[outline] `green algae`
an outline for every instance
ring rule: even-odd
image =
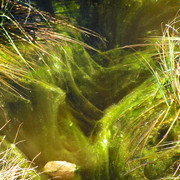
[[[179,127],[175,125],[176,132],[171,133],[167,136],[168,140],[162,141],[168,145],[162,144],[161,148],[155,147],[159,142],[168,129],[162,131],[163,126],[170,127],[175,118],[177,111],[174,105],[169,109],[169,111],[158,89],[158,84],[154,82],[144,65],[142,56],[146,54],[138,52],[131,55],[121,49],[110,52],[105,53],[112,59],[107,68],[100,65],[91,57],[83,47],[77,44],[66,46],[60,45],[55,52],[52,47],[51,52],[51,56],[44,55],[44,59],[46,63],[39,66],[29,75],[37,81],[30,80],[26,85],[26,89],[16,86],[21,92],[24,98],[5,94],[1,101],[8,118],[12,120],[2,132],[7,135],[12,142],[19,125],[23,122],[18,135],[18,140],[27,140],[23,143],[17,145],[26,155],[29,159],[33,159],[37,154],[41,153],[35,160],[41,169],[46,162],[53,160],[62,160],[74,163],[80,167],[77,178],[90,179],[108,179],[117,178],[126,179],[137,178],[137,179],[171,176],[175,170],[173,162],[178,160],[178,135]],[[153,162],[154,174],[149,174],[149,170]],[[174,167],[167,173],[161,173],[170,166]],[[167,163],[160,163],[164,162],[163,153],[167,155]],[[110,82],[109,77],[113,78],[117,76],[117,81]],[[5,121],[5,116],[1,113],[2,120],[2,126]],[[151,57],[146,55],[146,59],[151,62]],[[109,97],[112,92],[116,93],[114,97]],[[98,104],[109,103],[105,107]],[[168,146],[171,150],[161,150]],[[120,96],[117,95],[116,89],[120,92]],[[173,146],[169,145],[169,141],[173,142]],[[127,87],[132,87],[127,93]],[[157,168],[163,170],[158,173]],[[137,77],[139,70],[141,72],[138,78]],[[170,114],[165,116],[166,112]],[[119,58],[120,54],[124,54]]]
[[[124,63],[122,66],[117,63],[106,69],[94,61],[92,58],[82,46],[77,44],[68,46],[58,46],[59,50],[53,51],[52,47],[51,56],[44,55],[45,64],[40,63],[41,66],[36,66],[36,71],[32,71],[30,75],[32,79],[26,83],[26,88],[16,85],[22,94],[23,98],[7,94],[1,99],[8,118],[12,120],[2,132],[8,134],[8,138],[13,142],[13,136],[15,135],[19,125],[23,123],[18,135],[18,140],[27,140],[18,146],[26,155],[30,159],[32,159],[41,152],[41,155],[34,160],[41,168],[47,161],[54,160],[63,160],[75,163],[81,167],[81,175],[86,179],[101,179],[105,178],[110,179],[111,175],[109,171],[109,142],[111,138],[110,127],[104,127],[103,133],[99,132],[102,127],[95,123],[103,116],[104,112],[98,107],[96,102],[100,103],[98,97],[103,91],[108,89],[109,95],[113,90],[110,88],[114,88],[112,82],[107,84],[109,80],[105,81],[97,81],[107,72],[109,76],[121,71],[131,72],[129,78],[136,77],[132,74],[134,70],[139,71],[142,62],[134,60],[134,62],[139,64],[133,68],[128,61],[132,58],[125,58]],[[129,64],[130,70],[124,69],[125,63]],[[114,82],[117,88],[122,86],[122,84],[118,85]],[[94,128],[95,125],[94,135],[91,132]],[[111,105],[113,100],[109,99]],[[123,75],[119,73],[119,78]],[[2,125],[6,121],[1,121]],[[94,91],[99,92],[100,93],[94,93]]]
[[[120,48],[115,49],[99,54],[91,54],[85,47],[83,43],[75,42],[70,37],[67,42],[62,38],[60,42],[56,42],[57,39],[51,39],[46,40],[42,39],[38,43],[42,49],[33,46],[25,45],[25,50],[21,49],[22,53],[35,66],[26,72],[26,76],[19,80],[23,86],[14,82],[10,82],[21,94],[21,96],[15,96],[3,91],[1,98],[1,127],[7,120],[11,120],[7,126],[2,130],[1,134],[7,134],[9,140],[13,142],[19,126],[22,123],[17,140],[26,140],[16,146],[31,160],[41,153],[34,161],[41,169],[47,162],[53,160],[62,160],[71,162],[77,164],[80,168],[78,174],[77,179],[144,179],[151,179],[171,177],[178,167],[176,163],[179,159],[179,118],[179,107],[173,103],[168,108],[158,89],[158,85],[152,78],[146,66],[144,66],[144,59],[153,66],[152,58],[148,51],[144,51],[140,50],[134,53]],[[78,36],[65,27],[64,27],[57,29],[67,35]],[[1,58],[14,59],[8,56],[2,52]],[[130,16],[126,21],[131,22],[133,17]]]
[[[109,141],[109,170],[111,173],[110,177],[114,178],[118,177],[122,179],[130,179],[134,178],[141,179],[147,178],[150,179],[163,178],[172,176],[176,167],[172,164],[179,159],[179,145],[178,141],[179,137],[178,133],[173,133],[172,129],[162,144],[158,145],[161,140],[171,125],[173,120],[178,116],[178,112],[172,107],[171,111],[166,116],[165,113],[169,110],[160,94],[154,95],[155,90],[158,86],[152,80],[148,80],[137,88],[131,93],[122,99],[118,104],[113,106],[108,109],[105,116],[99,121],[102,125],[102,132],[110,134],[108,133],[111,128],[111,135]],[[172,128],[179,129],[178,123]],[[163,134],[162,130],[163,126],[167,127]],[[168,121],[168,124],[164,123]]]

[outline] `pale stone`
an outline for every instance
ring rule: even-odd
[[[51,161],[47,163],[44,167],[44,172],[50,175],[51,177],[65,180],[70,180],[74,178],[75,174],[76,166],[75,164],[64,161]]]

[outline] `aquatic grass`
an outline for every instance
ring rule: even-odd
[[[2,41],[1,46],[1,75],[0,80],[3,85],[11,91],[11,92],[16,93],[17,91],[14,86],[11,85],[11,81],[16,84],[23,86],[22,84],[29,81],[41,83],[41,79],[36,79],[32,76],[32,72],[36,72],[37,68],[39,64],[26,55],[19,46],[19,43],[23,42],[26,47],[31,46],[31,49],[34,49],[34,51],[40,60],[41,59],[47,66],[47,62],[43,59],[41,55],[44,54],[52,56],[48,51],[47,47],[44,47],[43,44],[50,41],[53,43],[58,45],[67,44],[66,42],[77,43],[87,48],[94,49],[77,39],[70,36],[55,32],[56,27],[53,26],[57,25],[63,26],[79,33],[80,29],[73,26],[66,22],[51,17],[47,14],[36,9],[26,2],[16,1],[12,1],[8,0],[1,2],[0,21],[0,33]],[[31,22],[31,17],[43,19],[43,23],[37,22],[34,18],[34,22]],[[36,32],[36,37],[33,37],[33,34],[31,34],[31,27],[33,32],[37,31]],[[25,12],[25,18],[22,16],[21,18],[21,11]],[[11,53],[12,57],[7,55]],[[34,53],[31,51],[31,55]]]
[[[153,73],[159,85],[159,87],[168,106],[174,101],[177,105],[180,105],[180,94],[179,90],[180,84],[179,77],[180,79],[179,69],[180,71],[179,64],[179,58],[180,54],[179,49],[179,42],[180,38],[178,37],[179,33],[177,29],[176,31],[175,24],[176,26],[176,21],[178,21],[178,17],[176,17],[176,19],[165,25],[165,29],[163,30],[163,34],[161,38],[155,38],[156,41],[155,46],[159,57],[157,61],[158,61],[159,65],[160,68],[152,68]]]
[[[124,142],[119,146],[120,159],[123,157],[128,164],[134,160],[139,159],[135,164],[131,166],[130,171],[126,172],[123,176],[126,176],[134,171],[140,171],[143,165],[147,172],[151,164],[156,164],[161,163],[161,157],[162,159],[162,163],[167,160],[163,156],[165,155],[166,157],[171,158],[177,157],[176,160],[178,159],[177,154],[178,156],[179,141],[174,140],[172,134],[174,130],[179,128],[179,86],[180,88],[179,79],[179,43],[178,32],[175,28],[170,25],[166,25],[162,38],[156,38],[157,42],[156,43],[157,54],[159,57],[157,61],[159,63],[156,66],[152,65],[144,58],[145,63],[154,76],[159,89],[163,99],[162,100],[159,93],[157,89],[153,99],[154,105],[149,104],[147,99],[141,104],[139,100],[139,105],[130,108],[128,112],[117,117],[114,116],[117,121],[121,130],[117,131],[123,136],[127,136],[120,142]],[[162,176],[158,175],[164,179],[169,173],[174,174],[169,169],[167,175],[164,171],[162,166]],[[121,148],[125,144],[126,149],[123,155]],[[174,137],[179,138],[178,130],[176,130]],[[179,166],[171,168],[177,173]],[[149,152],[149,147],[153,147],[152,148],[154,155]],[[165,125],[167,128],[164,133],[162,129]],[[157,177],[156,172],[152,172],[154,173],[153,178]],[[146,163],[141,163],[142,159],[144,161],[146,159]],[[126,119],[127,117],[131,122],[129,123]],[[173,138],[168,142],[169,137]],[[163,133],[160,137],[158,133]],[[163,106],[166,102],[167,107]],[[140,109],[144,107],[145,108],[143,111]],[[157,102],[157,108],[155,104],[156,100]],[[154,171],[158,171],[156,167]],[[180,175],[176,175],[175,179]],[[151,177],[151,176],[148,172],[148,176]],[[175,23],[173,20],[173,26]],[[136,89],[137,93],[139,91]],[[131,94],[135,94],[134,92]],[[159,100],[157,100],[157,96]]]
[[[11,11],[14,5],[12,3],[12,7],[8,8],[8,6],[10,2],[11,1],[7,1],[4,3],[6,3],[4,7],[3,4],[3,0],[2,3],[1,8],[1,12],[0,16],[1,18],[1,22],[0,24],[1,30],[0,32],[2,33],[3,37],[7,39],[8,41],[12,46],[19,56],[23,61],[28,68],[31,67],[29,63],[26,61],[17,47],[14,40],[12,38],[9,32],[8,33],[8,28],[5,26],[7,26],[11,23],[20,31],[22,35],[24,35],[27,41],[31,41],[28,35],[24,30],[22,27],[14,17],[13,19],[13,14],[12,16]],[[7,25],[6,25],[6,21],[10,21],[10,23]],[[14,3],[16,3],[15,1]]]
[[[162,103],[160,103],[158,108],[153,109],[152,113],[154,114],[154,117],[148,117],[146,114],[143,119],[139,119],[140,123],[135,126],[134,130],[125,132],[129,134],[129,138],[125,138],[125,141],[130,141],[128,146],[127,147],[127,152],[125,153],[127,157],[126,162],[131,161],[133,159],[138,155],[142,161],[142,159],[153,160],[144,164],[143,166],[145,166],[150,163],[154,163],[153,157],[158,156],[157,163],[161,158],[165,159],[163,156],[166,154],[167,157],[173,156],[173,153],[176,156],[178,148],[178,142],[173,139],[172,138],[170,143],[166,139],[168,134],[172,128],[172,127],[177,120],[178,115],[180,114],[175,112],[175,116],[172,124],[170,120],[169,106],[163,110],[163,109],[158,113],[156,113],[157,109],[161,109]],[[163,125],[169,126],[168,131],[164,134],[162,136],[163,138],[156,141],[154,141],[157,137],[160,132],[161,134],[162,125],[165,126]],[[148,151],[154,151],[155,154],[151,156],[151,153]],[[127,131],[128,130],[132,128],[129,124],[129,127],[127,127]],[[163,121],[167,120],[170,122],[168,124]],[[141,167],[141,165],[135,166],[137,166],[133,171],[137,168]],[[173,136],[178,136],[178,133]],[[153,148],[152,150],[148,149],[152,147]],[[132,122],[135,119],[131,119]],[[143,124],[143,120],[144,118],[144,122]]]
[[[6,139],[6,135],[0,136],[0,179],[6,180],[25,179],[29,179],[27,180],[34,179],[38,179],[40,178],[40,174],[37,174],[36,171],[37,167],[33,166],[33,161],[28,161],[24,154],[18,149],[16,145],[21,142],[16,143],[16,141],[18,134],[19,130],[21,126],[19,126],[16,135],[14,139],[14,143],[9,143]],[[10,120],[9,120],[1,127],[0,131],[8,125],[9,122],[10,124]]]
[[[143,174],[141,177],[142,179],[142,177],[150,179],[165,179],[172,176],[173,177],[178,167],[178,165],[176,165],[176,160],[174,161],[175,157],[177,156],[178,148],[177,142],[174,142],[173,145],[171,143],[163,144],[165,145],[161,146],[161,150],[158,150],[152,147],[153,148],[149,148],[144,151],[144,155],[140,157],[136,157],[128,160],[127,163],[129,167],[129,170],[124,174],[120,177],[127,177],[128,174],[132,174],[132,177],[137,177],[138,172],[139,174],[143,172]],[[169,146],[167,149],[167,145]],[[164,146],[165,148],[162,147]],[[179,161],[178,159],[177,162]]]
[[[9,30],[9,26],[12,27],[11,23],[18,29],[21,34],[25,37],[26,41],[31,41],[29,36],[18,22],[11,13],[11,12],[13,8],[17,2],[15,0],[14,4],[10,1],[2,1],[0,15],[0,21],[1,19],[0,26],[1,39],[2,41],[0,47],[0,61],[1,65],[0,69],[1,75],[0,77],[1,87],[4,90],[14,94],[15,95],[20,95],[20,94],[16,88],[12,85],[14,83],[19,85],[23,87],[22,82],[26,82],[28,78],[29,79],[33,80],[31,76],[29,76],[30,70],[32,70],[33,69],[32,62],[29,62],[29,60],[24,58],[24,57],[18,48],[16,44],[18,39],[15,40],[12,36],[11,33],[12,30]],[[4,39],[8,40],[4,42],[3,39]],[[14,29],[16,28],[11,28]]]
[[[1,156],[0,161],[1,168],[0,173],[0,179],[9,180],[14,180],[19,178],[24,179],[38,179],[39,177],[39,175],[35,173],[35,168],[31,167],[28,165],[25,166],[25,164],[29,164],[28,160],[22,159],[22,157],[17,155],[17,156],[10,157],[11,151],[14,149],[12,148],[10,149],[8,149],[2,153],[0,155]],[[20,160],[21,159],[23,160]]]
[[[167,159],[171,160],[173,165],[173,159],[178,156],[178,134],[173,134],[173,129],[178,128],[178,126],[174,124],[176,122],[179,115],[176,110],[175,104],[171,104],[171,106],[166,106],[166,102],[162,97],[160,92],[156,92],[156,94],[154,94],[157,89],[158,85],[155,81],[153,84],[153,79],[149,79],[144,83],[128,95],[121,100],[118,104],[113,106],[105,113],[105,117],[100,120],[97,124],[101,123],[100,127],[102,127],[102,132],[106,133],[110,135],[108,143],[110,154],[110,164],[113,164],[114,169],[110,168],[113,173],[111,173],[111,177],[120,177],[123,179],[139,177],[139,179],[149,177],[151,176],[149,172],[150,168],[153,170],[152,175],[153,178],[162,177],[168,177],[165,175],[172,175],[177,167],[173,166],[172,171],[169,168],[168,173],[165,173],[164,168],[168,168],[168,163]],[[165,125],[172,131],[168,130],[167,136],[162,130]],[[159,169],[159,164],[163,163],[164,160],[164,165],[161,165],[162,167],[161,171],[157,169]],[[155,164],[153,169],[151,168],[151,164]],[[162,140],[161,144],[157,143]],[[160,173],[156,172],[156,171],[160,171]],[[146,172],[144,175],[144,171]]]
[[[180,79],[179,70],[179,58],[180,54],[179,47],[180,49],[179,43],[179,39],[178,34],[179,36],[178,27],[176,31],[175,25],[178,23],[179,16],[178,15],[175,19],[168,24],[165,25],[165,29],[163,30],[163,34],[161,38],[158,37],[154,39],[157,52],[156,56],[157,60],[159,66],[152,66],[146,61],[147,64],[155,78],[155,79],[158,84],[161,93],[168,107],[164,116],[158,125],[159,127],[163,127],[165,124],[169,124],[169,126],[162,138],[157,144],[157,146],[161,144],[167,137],[168,135],[175,125],[176,122],[178,126],[179,116],[180,94],[179,90],[180,84],[179,77]],[[170,113],[171,115],[170,109],[174,109],[173,114],[174,119],[171,118],[165,121],[169,115]]]
[[[169,25],[166,25],[166,29],[162,38],[162,44],[161,41],[155,44],[159,55],[159,60],[158,60],[160,67],[152,65],[144,58],[143,58],[147,66],[154,76],[155,78],[161,93],[164,100],[168,106],[161,112],[158,117],[153,118],[151,114],[146,114],[146,110],[140,113],[137,119],[134,116],[135,112],[131,112],[133,117],[129,117],[132,123],[126,124],[123,127],[121,123],[121,128],[128,129],[124,131],[125,135],[127,132],[131,138],[129,145],[127,147],[132,153],[132,157],[129,155],[130,160],[133,157],[135,152],[140,150],[142,155],[144,150],[143,149],[147,147],[148,143],[153,135],[158,136],[154,134],[154,131],[160,130],[164,125],[169,126],[166,132],[163,136],[163,138],[158,141],[157,144],[155,142],[154,146],[159,146],[165,140],[175,124],[175,123],[179,124],[178,122],[179,116],[178,105],[179,107],[177,96],[178,98],[178,94],[179,80],[179,74],[177,74],[178,62],[177,58],[179,57],[179,50],[178,52],[179,43],[177,42],[179,39],[178,37],[174,37],[174,31],[176,30]],[[152,109],[152,113],[156,110],[155,106],[150,106],[148,111]],[[142,105],[138,104],[134,111],[140,109]],[[159,101],[159,105],[163,107],[163,100]],[[169,85],[168,90],[165,84],[168,80]],[[154,98],[157,98],[157,89],[155,95],[154,93]],[[174,119],[170,118],[170,114],[173,114]],[[173,31],[173,34],[170,38],[170,31]],[[175,109],[172,111],[170,113],[170,109]],[[126,118],[130,115],[124,115]],[[130,147],[133,149],[132,151],[129,149]],[[133,146],[134,143],[137,146]],[[146,125],[143,127],[144,123]],[[139,145],[141,148],[138,148]],[[123,115],[122,119],[124,119]]]
[[[159,147],[163,147],[164,151],[166,146],[171,144],[166,142],[164,146],[162,144],[154,148],[148,148],[157,144],[156,142],[152,145],[148,140],[152,140],[151,135],[157,136],[160,132],[157,126],[161,121],[162,126],[168,118],[167,115],[170,110],[164,110],[165,100],[161,100],[158,91],[155,97],[154,93],[158,85],[149,80],[126,97],[116,106],[112,107],[106,115],[97,124],[97,128],[91,136],[89,142],[84,132],[77,126],[85,119],[81,118],[87,115],[92,118],[88,121],[92,124],[101,117],[104,112],[100,110],[88,99],[91,94],[90,89],[93,83],[93,90],[92,97],[95,98],[98,96],[93,96],[100,85],[93,81],[93,75],[101,69],[103,72],[104,68],[93,62],[93,61],[85,50],[81,47],[82,43],[76,43],[72,38],[52,32],[48,40],[48,32],[38,34],[39,40],[35,40],[34,46],[36,57],[41,59],[43,63],[37,68],[35,72],[32,73],[34,77],[40,77],[42,83],[38,83],[34,85],[33,93],[34,97],[32,98],[31,92],[26,92],[33,103],[26,104],[15,99],[6,104],[10,106],[11,104],[18,107],[18,112],[13,111],[11,115],[21,121],[24,121],[24,125],[28,131],[26,131],[28,139],[36,151],[42,150],[44,152],[43,157],[46,161],[50,157],[66,158],[81,164],[84,169],[88,168],[90,177],[98,177],[94,179],[100,179],[103,177],[107,179],[111,179],[111,175],[115,178],[119,177],[129,169],[137,168],[145,166],[159,157],[156,151]],[[119,172],[117,177],[109,170],[111,165]],[[39,133],[38,137],[33,135],[29,127],[29,121],[33,130]],[[16,68],[13,76],[19,81],[19,74]],[[130,164],[130,161],[139,158],[139,163]],[[178,112],[177,116],[172,118],[173,125],[177,122]],[[13,68],[9,64],[8,79]],[[112,69],[119,69],[123,66],[114,66]],[[29,75],[30,72],[25,67],[25,72]],[[100,116],[95,117],[96,112],[100,112]],[[84,129],[87,126],[87,121],[84,122]],[[87,87],[83,87],[83,82],[86,82]],[[54,143],[56,146],[57,152],[54,151]],[[46,142],[41,141],[46,136]],[[74,110],[70,110],[69,103]],[[154,154],[149,154],[152,149]],[[53,44],[45,46],[49,42]],[[95,131],[100,129],[99,134]],[[21,66],[24,62],[22,60],[22,64],[16,64]],[[64,88],[64,92],[59,88]],[[106,72],[111,69],[108,67]],[[64,96],[67,92],[67,98]],[[73,112],[77,110],[78,114]],[[76,115],[77,119],[72,115]],[[17,161],[15,159],[12,164]],[[111,139],[113,135],[113,142]],[[36,130],[34,127],[38,127]],[[115,161],[113,158],[115,155]]]
[[[22,82],[24,81],[25,83],[25,79],[29,79],[30,78],[28,74],[29,72],[29,70],[25,67],[27,66],[23,66],[23,63],[19,61],[20,56],[16,53],[15,53],[9,49],[7,49],[7,47],[1,44],[0,47],[0,81],[1,85],[0,88],[6,91],[7,90],[9,89],[9,93],[10,92],[17,94],[18,94],[18,90],[14,87],[13,88],[12,84],[15,83],[23,87]]]
[[[59,57],[60,64],[66,64],[66,67],[62,66],[66,80],[70,85],[69,90],[71,87],[83,105],[83,100],[86,100],[75,83],[72,73],[72,67],[75,63],[73,58],[69,58],[72,56],[71,48],[63,49],[63,45],[69,43],[85,46],[85,44],[70,37],[59,34],[52,31],[48,31],[45,33],[39,29],[37,39],[33,42],[29,41],[20,29],[20,33],[11,32],[6,28],[4,23],[2,28],[3,34],[10,43],[0,46],[8,51],[2,50],[1,57],[2,66],[1,70],[2,76],[0,77],[0,81],[6,86],[8,90],[16,90],[17,85],[19,85],[17,90],[21,89],[22,93],[25,92],[27,97],[28,92],[31,99],[31,93],[29,86],[33,85],[35,91],[32,90],[34,94],[39,93],[37,99],[38,103],[34,105],[30,101],[29,105],[25,103],[23,107],[18,110],[17,114],[21,111],[21,116],[18,120],[18,122],[25,119],[36,124],[33,128],[40,126],[41,130],[39,137],[42,138],[46,137],[47,142],[42,142],[43,147],[39,147],[40,143],[39,138],[35,137],[35,142],[31,143],[36,145],[35,150],[43,149],[45,159],[48,159],[52,153],[54,157],[54,147],[55,143],[60,153],[55,153],[56,157],[66,158],[72,160],[82,162],[86,164],[82,158],[82,153],[75,151],[85,148],[81,145],[87,145],[87,139],[83,132],[76,124],[76,119],[72,117],[71,112],[61,112],[65,117],[64,119],[56,112],[60,113],[59,105],[66,102],[61,102],[62,97],[65,98],[65,93],[54,83],[50,67],[54,62],[47,61],[46,56],[51,60],[52,58],[57,59],[57,53],[54,58],[45,44],[51,42],[51,43],[61,47],[62,47],[64,55],[65,53],[64,62]],[[14,159],[8,158],[10,159],[4,161],[4,171],[8,174],[2,174],[4,177],[9,175],[10,171],[13,172],[8,178],[19,178],[21,172],[27,168],[21,169],[19,166],[18,157]],[[28,56],[29,52],[26,55],[23,51],[23,47],[19,47],[19,43],[23,42],[26,47],[30,46],[34,51],[31,55],[36,57],[42,60],[42,63]],[[88,106],[93,109],[95,107],[88,101],[86,101]],[[58,124],[62,119],[64,123],[61,128]],[[24,118],[22,118],[24,114],[23,108],[28,111]],[[6,98],[9,97],[4,97],[6,105],[10,104]],[[12,97],[11,102],[15,99],[16,103],[20,99]],[[47,143],[53,144],[51,148],[47,148]],[[33,135],[26,132],[30,136],[29,139],[33,140]],[[43,92],[47,96],[41,100]],[[28,118],[36,114],[38,116],[31,119]],[[83,151],[84,156],[88,157],[87,152]],[[67,139],[68,143],[64,142],[61,138]],[[48,104],[44,103],[45,98],[47,98]],[[93,158],[92,165],[94,160],[98,166],[97,160]],[[41,109],[45,109],[46,112],[43,114]],[[24,127],[29,126],[29,125],[26,121]],[[40,72],[44,68],[45,70],[44,74]],[[28,153],[32,155],[28,147]],[[35,112],[37,108],[40,112]],[[60,116],[60,121],[56,116]],[[39,123],[39,117],[42,118]],[[70,153],[68,149],[73,150]],[[15,27],[19,28],[19,24]],[[48,70],[48,75],[45,71]],[[70,126],[73,126],[71,131]],[[3,17],[5,21],[6,16]],[[50,104],[52,105],[49,110]],[[62,79],[62,76],[58,77]],[[31,109],[27,109],[30,107],[31,105]],[[13,116],[13,119],[17,115]],[[37,118],[37,122],[34,121]],[[77,154],[80,154],[77,158]],[[63,55],[60,53],[62,58]],[[62,133],[60,137],[60,132]]]

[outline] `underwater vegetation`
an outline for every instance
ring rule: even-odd
[[[1,1],[0,22],[1,20],[0,33],[1,40],[0,47],[0,125],[1,129],[0,158],[0,175],[2,179],[47,179],[57,172],[52,172],[47,175],[43,172],[47,167],[48,162],[52,164],[63,161],[68,166],[72,165],[74,179],[92,180],[129,179],[180,179],[180,141],[179,76],[179,27],[178,23],[180,18],[176,8],[171,12],[177,16],[162,27],[163,31],[161,36],[155,36],[145,39],[149,45],[128,45],[138,37],[138,32],[130,42],[128,41],[127,32],[135,22],[148,4],[154,7],[154,1],[138,1],[138,6],[133,13],[138,15],[129,14],[132,10],[133,6],[137,5],[135,1],[117,3],[123,7],[125,6],[131,8],[126,15],[129,23],[124,22],[121,30],[117,36],[113,33],[107,37],[113,41],[109,48],[114,48],[102,52],[87,44],[87,37],[103,39],[101,35],[71,24],[61,16],[57,18],[35,8],[25,1]],[[116,5],[115,1],[99,1],[95,4],[90,1],[86,2],[91,4],[92,9],[95,5],[99,8]],[[60,13],[66,15],[65,11],[70,4],[66,4],[66,8],[62,4]],[[164,17],[169,8],[163,11],[157,18]],[[117,15],[116,24],[122,22]],[[147,34],[149,26],[142,31]],[[79,4],[73,1],[75,8]],[[159,6],[163,1],[157,1]],[[172,7],[178,1],[173,1]],[[103,30],[110,32],[107,27]],[[78,13],[76,21],[80,18]],[[127,46],[119,48],[122,44]],[[60,179],[66,179],[63,177],[56,177]],[[123,40],[119,42],[122,36]]]

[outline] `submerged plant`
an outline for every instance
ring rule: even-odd
[[[17,155],[12,155],[12,150],[13,152],[15,148],[14,147],[10,147],[12,148],[10,149],[5,150],[7,151],[1,152],[0,167],[1,165],[0,175],[0,179],[8,180],[23,179],[38,179],[41,177],[35,172],[35,168],[31,167],[31,166],[27,159],[22,159],[22,157],[20,155],[16,154]]]
[[[176,17],[175,19],[168,24],[165,25],[165,29],[163,31],[163,35],[160,39],[159,37],[158,40],[155,45],[158,53],[157,61],[159,65],[159,68],[153,69],[153,73],[159,85],[159,88],[168,106],[172,104],[174,101],[179,107],[180,103],[180,90],[179,92],[180,84],[180,64],[179,60],[180,54],[179,50],[180,46],[179,42],[180,42],[178,28],[176,29],[175,27],[177,24],[179,17]]]
[[[36,173],[36,169],[38,168],[33,166],[33,161],[30,162],[27,158],[17,147],[17,144],[19,143],[15,143],[18,133],[17,131],[17,133],[13,143],[9,143],[6,139],[6,136],[0,136],[0,179],[6,180],[25,179],[38,179],[42,177],[41,175]],[[8,120],[7,122],[0,130],[2,130],[9,122]]]
[[[3,23],[1,31],[6,38],[10,43],[4,44],[0,46],[1,75],[1,83],[8,87],[16,88],[26,99],[12,96],[7,93],[2,93],[1,103],[3,108],[7,113],[8,119],[12,120],[5,133],[9,133],[8,138],[12,141],[13,134],[19,123],[23,122],[22,131],[19,132],[21,138],[28,140],[25,145],[18,145],[29,158],[33,159],[34,155],[42,152],[41,157],[35,162],[42,167],[50,160],[60,160],[74,163],[81,167],[81,175],[83,179],[113,179],[120,178],[124,179],[141,178],[147,178],[152,179],[161,176],[155,172],[149,173],[152,163],[154,167],[154,172],[158,169],[159,164],[155,164],[159,159],[163,158],[163,153],[167,154],[167,159],[171,161],[174,158],[177,163],[179,136],[175,134],[179,131],[178,121],[180,110],[174,104],[174,98],[167,97],[168,92],[175,92],[165,89],[164,82],[164,77],[160,78],[161,74],[159,70],[154,70],[158,83],[154,82],[150,79],[144,82],[149,76],[141,62],[134,58],[135,54],[131,54],[120,49],[111,50],[100,55],[91,56],[84,48],[94,49],[80,41],[81,37],[78,32],[83,32],[72,26],[62,22],[57,25],[49,22],[51,26],[46,26],[46,21],[43,21],[44,25],[39,22],[34,31],[30,31],[35,21],[35,26],[38,18],[44,18],[44,14],[34,17],[36,20],[32,23],[28,16],[21,20],[15,21],[14,15],[9,14],[10,20],[4,14],[8,13],[7,8],[3,14]],[[11,164],[15,165],[13,171],[18,172],[16,164],[16,159],[12,159],[13,163],[6,161],[5,166],[9,167],[4,171],[8,173],[11,168]],[[29,12],[32,6],[12,5],[11,13],[19,7]],[[154,93],[159,83],[166,98],[164,102],[159,92]],[[172,165],[174,172],[173,176],[178,177],[179,166],[176,167]],[[15,23],[14,29],[7,28],[6,23]],[[104,109],[118,101],[119,103],[109,108],[104,113]],[[169,161],[162,168],[162,173],[168,167]],[[168,52],[164,51],[163,57],[167,57]],[[1,7],[11,7],[9,3],[5,5]],[[5,118],[1,113],[2,123]],[[165,101],[169,103],[169,107],[166,106]],[[175,135],[170,132],[173,128]],[[170,77],[166,76],[166,83]],[[12,1],[4,1],[8,3]],[[6,17],[8,21],[4,21]],[[11,30],[15,30],[14,34]]]
[[[40,11],[31,6],[28,1],[8,0],[1,0],[0,23],[0,36],[1,40],[0,51],[0,75],[1,89],[8,91],[14,94],[21,94],[14,84],[25,87],[22,83],[32,82],[41,83],[41,79],[36,77],[35,79],[31,74],[36,71],[40,65],[47,63],[43,57],[44,54],[52,57],[52,55],[48,52],[47,48],[44,48],[43,44],[51,42],[55,44],[58,42],[58,45],[66,44],[66,42],[76,43],[87,47],[88,48],[92,48],[73,36],[79,36],[78,33],[81,32],[85,33],[85,31],[78,28],[62,20],[51,17],[49,14]],[[35,55],[37,59],[42,59],[41,63],[30,57]],[[67,32],[69,31],[72,35],[66,35],[63,28],[65,28]],[[59,32],[55,32],[55,28]],[[31,55],[28,54],[31,53]]]
[[[145,60],[156,81],[155,85],[151,84],[149,87],[150,91],[154,89],[154,93],[147,94],[147,98],[141,100],[136,97],[136,101],[132,105],[131,103],[123,113],[123,109],[119,108],[118,117],[120,122],[118,123],[120,127],[122,136],[129,135],[126,137],[122,138],[122,142],[126,145],[126,139],[131,142],[125,149],[130,152],[125,152],[126,157],[129,167],[134,165],[136,166],[123,175],[123,176],[127,177],[128,174],[137,176],[137,173],[133,173],[133,171],[140,170],[139,172],[144,171],[144,175],[150,179],[161,178],[166,179],[178,179],[179,177],[179,138],[179,118],[180,112],[179,108],[180,102],[180,94],[179,87],[180,89],[179,58],[180,55],[179,50],[179,28],[175,28],[179,21],[177,16],[175,19],[165,26],[162,37],[155,39],[157,41],[155,45],[157,52],[155,57],[159,65],[150,65],[150,63]],[[132,98],[142,88],[132,93]],[[130,122],[126,122],[126,120],[129,116]],[[147,86],[145,92],[149,92]],[[131,100],[125,101],[127,103],[131,102]],[[123,102],[118,105],[123,106]],[[126,98],[131,97],[129,94]],[[159,175],[157,171],[161,172]],[[120,151],[122,151],[120,147]]]

